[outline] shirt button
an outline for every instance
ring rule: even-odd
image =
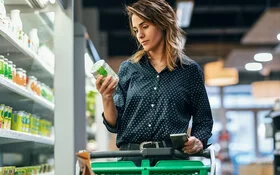
[[[151,107],[154,107],[154,104],[151,104]]]
[[[154,90],[157,90],[157,87],[154,87]]]
[[[159,75],[157,75],[157,78],[159,78]]]
[[[151,124],[148,124],[149,127],[151,127]]]

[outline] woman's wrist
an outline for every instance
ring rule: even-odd
[[[113,101],[113,95],[102,95],[102,100],[105,101],[109,102]]]

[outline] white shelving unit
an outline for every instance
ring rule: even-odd
[[[3,158],[4,153],[18,153],[22,154],[23,159],[21,163],[22,166],[30,166],[47,163],[47,160],[43,161],[39,159],[39,155],[43,154],[46,158],[54,158],[54,153],[55,141],[54,136],[48,137],[6,129],[0,128],[0,167],[5,166],[12,166],[11,161],[7,164]],[[28,76],[35,76],[41,82],[52,88],[54,83],[54,68],[45,62],[45,57],[40,57],[36,52],[31,49],[15,36],[15,34],[3,25],[0,25],[0,54],[12,61],[16,66],[18,68],[22,68],[26,70]],[[21,86],[2,76],[0,76],[0,104],[3,104],[12,107],[14,112],[22,110],[32,114],[35,114],[42,119],[46,119],[54,123],[55,104]],[[23,26],[23,31],[28,34],[29,31],[33,28],[37,28],[41,44],[48,46],[50,50],[54,50],[54,25],[51,20],[47,20],[45,12],[63,13],[63,11],[59,5],[59,4],[52,5],[48,10],[44,9],[35,8],[32,0],[4,0],[7,14],[13,9],[19,9],[21,12],[21,17]],[[54,172],[48,172],[40,175],[54,175]]]
[[[85,97],[81,95],[83,87],[84,75],[83,71],[84,65],[80,59],[84,53],[85,44],[82,40],[78,46],[74,40],[74,27],[73,0],[58,1],[54,4],[44,9],[37,8],[33,5],[35,0],[5,0],[6,13],[13,9],[19,9],[22,15],[23,27],[23,32],[28,33],[31,28],[38,27],[38,33],[41,43],[50,48],[54,53],[55,58],[54,60],[55,66],[49,67],[50,64],[45,65],[46,60],[41,58],[35,52],[24,46],[17,38],[12,36],[10,32],[2,26],[0,26],[0,54],[12,61],[16,66],[24,69],[39,80],[55,90],[55,102],[53,104],[39,97],[29,93],[26,89],[18,86],[7,80],[0,78],[0,103],[13,107],[13,110],[22,110],[39,115],[43,118],[51,120],[55,123],[54,129],[55,140],[49,140],[49,138],[38,138],[31,135],[21,135],[25,133],[17,133],[18,135],[11,135],[0,137],[0,142],[7,143],[0,146],[0,166],[3,166],[2,154],[9,153],[15,150],[17,154],[22,152],[24,159],[23,164],[33,165],[33,163],[39,161],[39,154],[47,154],[54,159],[55,171],[45,175],[64,174],[75,175],[76,158],[75,154],[78,150],[85,149],[84,142],[86,138],[84,110]],[[51,20],[45,22],[45,16],[39,13],[55,12],[55,19],[53,24],[49,25]],[[77,34],[84,40],[84,32]],[[0,129],[0,133],[5,131]]]
[[[31,2],[30,4],[29,0],[7,0],[9,1],[5,2],[5,4],[10,6],[11,5],[17,5],[15,6],[24,5],[29,5],[27,6],[32,7]]]
[[[51,173],[43,173],[38,175],[54,175],[56,173],[52,172],[49,172]]]
[[[48,67],[40,58],[36,53],[29,48],[23,45],[21,41],[14,37],[12,33],[2,26],[0,26],[0,37],[1,35],[0,42],[1,42],[0,46],[0,50],[3,54],[3,52],[7,52],[8,54],[15,53],[17,53],[12,55],[18,60],[12,60],[18,62],[17,66],[18,66],[22,67],[26,69],[26,67],[31,65],[35,67],[35,66],[40,68],[37,69],[43,69],[43,72],[39,72],[45,74],[49,76],[53,77],[54,73],[54,70]],[[26,61],[27,62],[31,63],[26,65]]]
[[[43,107],[44,108],[46,108],[52,111],[54,110],[54,104],[51,102],[45,99],[44,98],[34,94],[35,93],[32,93],[25,88],[13,82],[2,76],[0,76],[0,86],[2,87],[2,91],[6,90],[5,91],[10,94],[19,95],[23,97],[33,101],[37,103]]]
[[[23,141],[33,142],[45,144],[50,145],[54,145],[54,139],[48,137],[31,134],[17,131],[10,130],[4,129],[0,129],[0,145],[11,143],[19,143]]]

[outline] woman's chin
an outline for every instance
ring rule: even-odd
[[[150,51],[150,49],[146,47],[143,47],[144,51],[146,52]]]

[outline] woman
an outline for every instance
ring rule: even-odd
[[[212,116],[204,84],[203,75],[202,71],[198,64],[184,55],[182,42],[183,34],[177,23],[176,15],[171,6],[165,0],[140,0],[129,6],[127,6],[127,10],[131,32],[136,39],[139,45],[139,49],[130,59],[123,62],[120,67],[118,74],[120,80],[114,79],[110,76],[105,78],[101,76],[96,79],[96,87],[102,96],[104,111],[104,123],[108,130],[117,134],[117,145],[121,150],[138,149],[140,145],[150,145],[144,143],[151,141],[157,142],[159,146],[171,146],[169,134],[180,133],[186,133],[188,129],[190,119],[193,118],[191,132],[191,136],[185,142],[183,149],[184,152],[190,154],[196,153],[207,147],[207,142],[210,137],[213,123]]]

